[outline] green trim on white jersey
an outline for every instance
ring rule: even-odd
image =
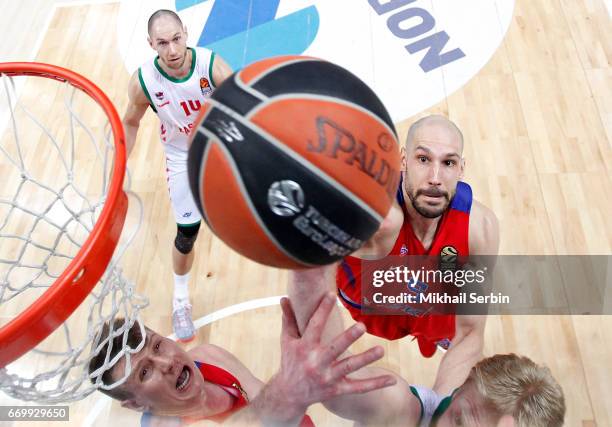
[[[143,80],[141,67],[139,67],[138,72],[138,76],[141,87],[144,93],[149,101],[149,103],[152,109],[157,113],[157,111],[148,91],[146,85]]]
[[[212,52],[209,65],[209,75],[211,84],[213,88],[216,88],[217,86],[215,82],[214,83],[213,70],[213,65],[216,53],[214,52]]]

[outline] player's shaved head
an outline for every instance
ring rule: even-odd
[[[408,150],[415,138],[415,137],[420,130],[430,126],[434,126],[438,127],[458,136],[460,143],[460,153],[462,153],[464,140],[463,139],[463,134],[457,125],[444,116],[440,115],[430,115],[420,119],[413,123],[409,129],[406,141],[406,149]]]
[[[187,71],[191,62],[190,52],[187,48],[187,31],[178,15],[173,11],[165,9],[159,9],[150,16],[148,23],[148,36],[147,40],[152,49],[156,51],[158,55],[157,61],[168,71],[180,73],[187,62]]]
[[[445,117],[440,115],[430,115],[415,122],[409,129],[405,145],[402,151],[405,195],[411,202],[415,214],[431,219],[437,218],[444,214],[456,192],[458,181],[462,178],[465,163],[462,156],[463,148],[463,135],[457,126]]]
[[[180,26],[182,29],[183,24],[180,18],[176,12],[170,10],[164,9],[160,9],[153,13],[150,17],[148,21],[148,33],[150,37],[153,26],[158,19],[165,17],[175,20]]]

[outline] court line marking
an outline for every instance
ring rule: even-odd
[[[198,319],[194,323],[195,329],[197,330],[216,321],[242,312],[259,308],[271,306],[279,304],[281,299],[284,296],[272,296],[274,297],[269,297],[246,301],[223,308]],[[167,337],[176,341],[176,334],[172,334]]]
[[[28,60],[31,62],[35,61],[36,57],[39,52],[43,42],[47,35],[52,20],[55,15],[58,5],[54,4],[47,16],[43,25],[42,29],[37,38],[35,42],[32,50],[29,55]]]

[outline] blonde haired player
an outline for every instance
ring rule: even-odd
[[[198,113],[217,86],[232,73],[231,68],[217,55],[208,49],[187,47],[187,30],[176,13],[169,10],[158,10],[148,19],[148,43],[157,53],[157,57],[144,63],[132,76],[128,87],[129,103],[123,118],[128,154],[132,152],[141,120],[149,106],[160,118],[160,138],[165,151],[167,177],[171,201],[177,225],[177,232],[172,251],[172,259],[174,275],[173,311],[173,329],[180,341],[190,341],[195,333],[191,312],[188,287],[189,275],[194,259],[193,247],[200,227],[201,217],[191,194],[188,181],[187,170],[188,138]]]

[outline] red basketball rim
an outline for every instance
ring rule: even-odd
[[[128,204],[127,197],[122,188],[126,165],[125,135],[121,120],[114,106],[104,92],[88,79],[70,70],[49,64],[26,62],[0,63],[0,74],[11,76],[32,76],[48,78],[68,83],[84,92],[96,101],[108,117],[114,138],[114,164],[105,203],[92,231],[79,251],[58,279],[33,303],[20,314],[0,329],[0,369],[17,359],[40,343],[67,319],[89,294],[105,271],[118,242],[127,212]]]

